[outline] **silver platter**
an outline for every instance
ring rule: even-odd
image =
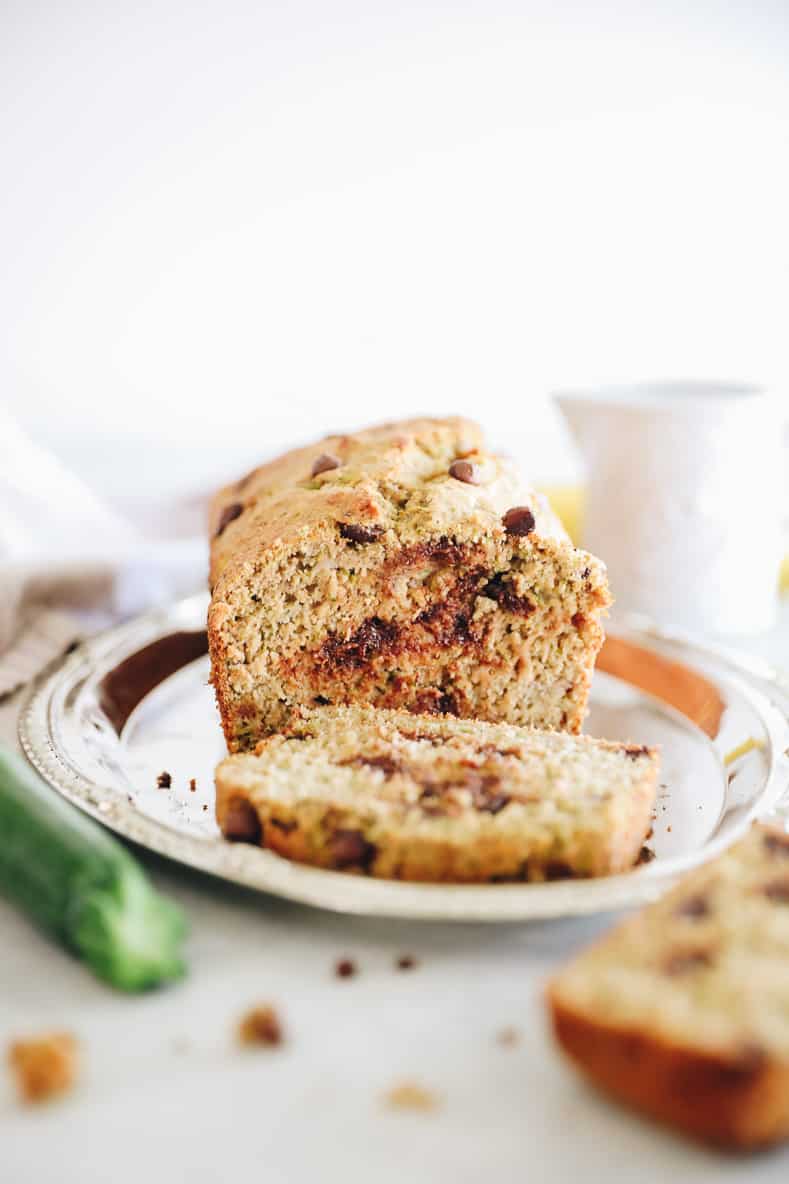
[[[117,833],[154,852],[216,876],[298,902],[344,913],[416,919],[507,922],[585,914],[632,906],[658,895],[671,877],[707,859],[737,837],[754,817],[772,814],[782,819],[789,780],[789,682],[771,668],[642,624],[610,632],[593,684],[587,730],[594,735],[661,746],[662,775],[650,848],[655,858],[629,873],[603,879],[516,885],[427,885],[385,881],[299,866],[267,851],[222,840],[213,813],[213,768],[225,751],[208,677],[204,633],[207,599],[199,595],[120,626],[82,644],[34,687],[20,716],[19,737],[29,760],[59,793]],[[157,777],[165,770],[171,775],[170,788],[158,788]]]

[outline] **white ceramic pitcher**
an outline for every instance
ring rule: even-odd
[[[586,463],[587,493],[583,545],[606,561],[617,612],[637,611],[663,623],[711,633],[753,633],[769,628],[775,616],[782,539],[784,428],[779,401],[761,388],[734,384],[677,382],[555,393],[554,397],[566,419]]]

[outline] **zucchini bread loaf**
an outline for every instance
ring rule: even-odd
[[[658,759],[651,749],[508,725],[368,708],[324,708],[292,721],[290,732],[261,741],[257,752],[227,757],[216,769],[216,814],[225,837],[264,845],[288,858],[317,866],[403,880],[468,882],[540,880],[604,875],[629,869],[641,851],[655,799]]]
[[[562,971],[549,988],[549,999],[555,1031],[561,1045],[593,1081],[626,1102],[697,1137],[733,1147],[755,1147],[789,1137],[789,835],[778,829],[756,824],[744,839],[716,860],[691,873],[657,903],[628,920]]]
[[[259,738],[286,727],[294,709],[324,705],[362,704],[578,731],[583,720],[594,661],[603,637],[601,618],[610,601],[603,564],[573,547],[542,498],[520,486],[509,463],[484,451],[479,427],[469,421],[424,419],[380,426],[354,435],[330,437],[268,463],[218,494],[212,507],[211,598],[208,627],[213,682],[229,750],[251,749]]]

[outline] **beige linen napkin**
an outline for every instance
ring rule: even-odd
[[[51,454],[33,441],[4,411],[0,410],[0,698],[30,680],[79,637],[117,619],[198,589],[205,578],[205,543],[194,531],[197,514],[177,512],[184,508],[162,507],[153,517],[149,506],[144,510],[144,527],[114,510]],[[152,519],[167,526],[152,537]]]

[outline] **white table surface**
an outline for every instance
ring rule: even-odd
[[[65,1100],[40,1108],[23,1108],[16,1100],[8,1073],[0,1070],[0,1184],[134,1184],[160,1180],[205,1184],[227,1180],[281,1182],[475,1184],[480,1181],[603,1182],[785,1181],[789,1172],[789,1150],[734,1160],[687,1143],[609,1104],[580,1081],[551,1045],[542,1004],[543,985],[553,969],[609,924],[612,918],[503,926],[417,924],[341,918],[237,889],[151,858],[148,865],[158,885],[179,900],[190,917],[189,978],[169,990],[141,997],[123,997],[104,986],[0,901],[0,1046],[20,1035],[64,1028],[79,1037],[84,1062],[79,1087]],[[235,1022],[250,1004],[274,1002],[287,1028],[287,1042],[277,1050],[241,1050],[234,1039]],[[391,1111],[381,1101],[387,1089],[411,1080],[440,1095],[441,1107],[430,1113]],[[789,667],[789,611],[785,607],[780,628],[746,647]],[[14,743],[18,700],[0,706],[0,743]],[[356,960],[358,976],[339,980],[332,968],[343,955]],[[518,1028],[521,1043],[503,1048],[494,1038],[505,1025]],[[412,971],[396,971],[393,961],[405,952],[419,959]]]

